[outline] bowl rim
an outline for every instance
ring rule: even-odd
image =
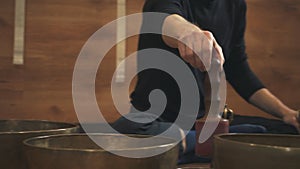
[[[63,134],[47,135],[34,137],[23,140],[23,145],[34,148],[47,150],[62,151],[68,151],[87,152],[108,152],[108,151],[104,149],[100,149],[102,147],[98,145],[100,148],[98,149],[84,149],[68,148],[48,147],[33,145],[28,142],[43,139],[53,138],[57,137],[74,136],[85,136],[90,137],[90,135],[94,135],[105,136],[103,135],[110,136],[123,136],[121,135],[140,137],[151,137],[151,135],[130,134],[125,134],[109,133],[72,133],[68,134]],[[160,145],[154,146],[149,146],[137,148],[130,148],[114,149],[110,149],[108,150],[114,152],[123,151],[131,151],[155,149],[158,148],[171,147],[170,149],[180,146],[179,145],[177,141],[171,138],[167,137],[159,136],[159,138],[164,138],[169,140],[173,142],[164,144]]]
[[[280,145],[276,146],[274,146],[265,144],[261,144],[245,142],[241,142],[224,138],[222,137],[230,136],[258,136],[275,137],[284,137],[282,136],[289,137],[295,137],[300,139],[300,135],[282,134],[257,134],[251,133],[253,134],[239,133],[228,133],[224,134],[218,134],[214,136],[214,140],[216,140],[225,142],[233,144],[235,144],[243,146],[252,147],[269,148],[281,150],[286,151],[290,151],[295,150],[300,151],[300,147],[281,146]],[[214,144],[216,144],[215,141],[214,142]]]
[[[16,131],[5,131],[1,132],[0,130],[0,136],[3,135],[7,135],[22,134],[26,134],[33,133],[31,134],[38,133],[43,133],[56,132],[70,130],[74,129],[74,130],[79,128],[80,127],[76,124],[75,123],[61,122],[46,120],[28,119],[8,119],[10,120],[1,119],[0,122],[10,121],[21,122],[42,122],[46,123],[61,124],[68,125],[68,127],[53,129],[38,130],[34,130]]]

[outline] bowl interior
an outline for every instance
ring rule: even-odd
[[[227,134],[218,136],[216,136],[220,138],[219,139],[228,141],[232,141],[237,143],[253,145],[266,146],[285,147],[295,148],[300,149],[300,136],[295,135],[262,135],[256,134],[258,135],[252,134],[254,135],[248,134],[237,134],[229,135],[231,134],[226,135]]]
[[[172,139],[164,137],[153,137],[153,141],[149,142],[143,141],[143,138],[148,138],[149,136],[132,135],[129,137],[123,135],[117,134],[92,134],[93,140],[87,135],[83,134],[70,134],[68,135],[59,135],[53,136],[39,137],[31,139],[26,140],[25,143],[28,146],[50,149],[63,150],[83,150],[81,151],[95,150],[99,151],[104,150],[93,141],[100,142],[101,142],[101,146],[105,146],[107,151],[108,150],[116,151],[121,150],[132,150],[158,148],[165,148],[176,145],[175,141]],[[136,140],[132,140],[132,138],[137,138]]]
[[[47,121],[29,120],[0,120],[0,134],[3,133],[9,133],[28,132],[40,131],[51,130],[64,129],[68,128],[72,128],[76,127],[75,125],[67,123],[53,122]]]

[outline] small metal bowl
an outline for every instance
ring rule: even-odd
[[[107,151],[103,149],[90,139],[89,135],[83,134],[78,134],[60,135],[31,138],[24,141],[26,158],[27,156],[28,165],[30,169],[64,169],[68,168],[77,169],[140,169],[172,169],[176,168],[178,156],[178,144],[172,139],[161,137],[154,138],[155,142],[151,145],[136,145],[129,140],[127,136],[119,134],[89,134],[96,139],[103,141],[110,151]],[[132,158],[116,155],[116,152],[120,153],[121,152],[138,154],[142,155],[150,151],[154,152],[163,150],[163,153],[157,155],[144,158]],[[130,137],[136,137],[141,138],[150,136],[130,135]]]
[[[28,138],[33,137],[45,135],[59,134],[76,132],[78,128],[76,125],[67,123],[55,122],[35,120],[0,120],[0,160],[0,164],[1,168],[10,169],[24,169],[26,168],[23,156],[22,149],[22,141]]]
[[[258,168],[265,169],[300,169],[300,135],[277,135],[255,134],[224,134],[215,136],[214,143],[213,169],[254,169]]]

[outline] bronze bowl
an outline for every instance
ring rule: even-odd
[[[151,145],[138,146],[129,141],[129,137],[119,134],[103,134],[100,133],[96,134],[90,134],[95,138],[105,142],[111,151],[107,151],[103,149],[94,142],[90,138],[87,134],[78,134],[60,135],[39,137],[28,139],[24,141],[26,155],[29,169],[64,169],[68,168],[77,169],[175,169],[176,167],[178,156],[178,144],[173,139],[162,137],[156,137],[155,142]],[[157,151],[159,150],[165,150],[164,153],[145,158],[130,158],[118,155],[110,152],[122,152],[140,154],[148,153],[146,151]],[[141,138],[150,136],[132,135],[128,135],[128,136]]]
[[[0,120],[0,160],[0,167],[7,169],[25,169],[24,160],[22,150],[22,141],[28,138],[33,137],[44,135],[76,132],[78,127],[74,124],[55,122],[46,121],[32,120]]]
[[[215,136],[214,144],[213,169],[300,169],[300,135],[276,135],[254,134],[224,134]]]

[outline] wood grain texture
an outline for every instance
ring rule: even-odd
[[[300,92],[299,88],[300,82],[300,71],[299,67],[300,63],[299,54],[300,50],[299,46],[300,42],[299,26],[300,26],[300,0],[247,0],[248,6],[248,18],[246,35],[247,51],[250,64],[259,77],[268,89],[272,92],[291,108],[299,109],[300,105]],[[251,115],[256,115],[270,117],[270,116],[254,108],[239,98],[230,88],[228,95],[228,102],[233,109],[240,114]]]
[[[0,108],[1,106],[0,116],[3,117],[9,116],[12,118],[18,118],[13,115],[19,112],[19,106],[22,102],[23,90],[24,85],[23,70],[23,66],[15,66],[11,63],[13,63],[13,50],[14,28],[14,10],[15,6],[14,1],[0,1]]]
[[[0,1],[0,109],[0,119],[11,118],[23,119],[25,118],[61,121],[76,122],[77,120],[72,101],[72,78],[74,65],[80,50],[86,41],[95,31],[116,18],[116,0],[74,0],[70,1],[52,0],[27,0],[25,55],[25,66],[12,66],[14,8],[13,1]],[[294,108],[299,108],[300,103],[298,98],[300,93],[298,86],[300,81],[299,72],[299,49],[300,39],[298,31],[299,26],[300,6],[300,0],[247,0],[248,6],[248,26],[246,35],[247,49],[250,63],[253,69],[269,89],[290,106]],[[112,121],[119,117],[112,102],[110,94],[110,81],[115,68],[115,47],[106,56],[98,71],[96,82],[96,92],[98,103],[107,120]],[[240,114],[267,116],[244,101],[229,87],[228,100],[230,107]],[[141,11],[144,0],[131,0],[127,2],[127,14]],[[127,56],[135,51],[137,46],[137,36],[127,39]],[[119,92],[129,93],[120,86]],[[109,31],[106,37],[110,37]],[[133,65],[130,69],[136,69]]]

